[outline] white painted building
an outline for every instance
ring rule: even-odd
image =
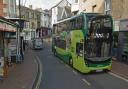
[[[52,15],[51,19],[52,17],[51,21],[52,19],[52,24],[51,22],[52,25],[56,23],[56,22],[61,20],[65,18],[67,18],[71,16],[71,4],[66,0],[61,0],[60,2],[51,8]],[[65,16],[64,17],[64,15],[65,15]]]
[[[50,23],[51,17],[49,13],[49,10],[45,9],[47,10],[42,10],[41,15],[41,27],[48,27],[49,28],[51,23],[51,21]]]
[[[79,8],[80,6],[79,5],[80,1],[78,0],[72,0],[71,11],[72,13],[77,14],[79,12]]]
[[[37,37],[42,37],[40,38],[46,37],[51,35],[51,16],[50,11],[46,9],[44,10],[43,10],[40,8],[36,9],[41,12],[41,19],[40,23],[41,21],[40,25],[41,23],[40,28],[37,29],[36,32]]]

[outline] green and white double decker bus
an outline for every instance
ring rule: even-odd
[[[111,62],[112,57],[111,55],[113,32],[113,22],[111,16],[107,15],[103,15],[96,13],[82,13],[80,14],[72,17],[61,21],[53,25],[52,45],[52,50],[54,54],[55,55],[65,62],[70,65],[77,70],[83,73],[88,73],[92,71],[98,71],[109,70],[111,69],[112,61]]]

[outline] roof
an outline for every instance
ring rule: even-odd
[[[0,16],[0,21],[6,23],[10,25],[17,26],[19,25],[10,20]]]
[[[64,21],[73,19],[77,17],[85,15],[98,14],[101,16],[104,16],[99,13],[83,13],[82,11],[82,13],[68,18],[57,22],[58,23],[54,23],[56,24],[60,23]],[[104,15],[107,16],[109,15]]]
[[[26,22],[28,21],[22,18],[5,18],[12,21],[26,21]]]
[[[51,9],[58,6],[62,1],[63,1],[65,0],[61,0],[61,1],[57,3],[57,4],[52,7],[51,8]],[[71,3],[70,4],[68,0],[66,0],[70,5]]]
[[[40,11],[36,9],[34,9],[24,6],[21,5],[21,11],[23,9],[24,11],[24,8],[28,10],[30,10],[35,12],[35,11],[40,13]],[[17,8],[19,7],[18,5]],[[19,9],[18,8],[18,10],[19,10]]]

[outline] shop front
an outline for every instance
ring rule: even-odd
[[[10,21],[9,21],[6,19],[2,17],[0,17],[0,77],[1,79],[5,77],[7,77],[8,73],[9,62],[10,60],[9,61],[9,56],[11,56],[9,52],[9,48],[8,43],[9,45],[9,39],[12,33],[15,34],[16,33],[17,25],[14,23]]]
[[[118,49],[118,60],[122,61],[123,62],[128,63],[128,19],[123,19],[125,20],[121,20],[120,23],[119,37],[118,42],[119,40],[118,46],[119,44]]]

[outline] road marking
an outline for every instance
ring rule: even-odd
[[[74,69],[73,72],[75,75],[79,75],[78,74]]]
[[[116,77],[125,81],[126,82],[128,82],[128,79],[126,79],[114,73],[110,72],[108,72],[109,74]]]
[[[38,56],[36,56],[37,62],[38,60],[40,70],[39,79],[37,81],[37,85],[36,83],[35,89],[39,89],[41,83],[42,75],[42,62],[41,64],[40,60]]]
[[[71,68],[66,64],[64,65],[68,68]]]
[[[82,79],[83,83],[84,82],[89,86],[92,84],[90,83],[85,79]]]
[[[62,62],[64,61],[60,60],[61,63],[64,63]]]

